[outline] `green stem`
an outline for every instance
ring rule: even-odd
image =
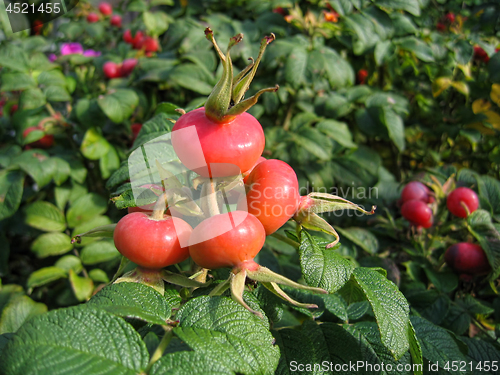
[[[155,220],[162,220],[164,216],[164,214],[166,207],[166,193],[162,193],[159,197],[153,209],[152,218]]]
[[[275,232],[276,233],[271,234],[271,236],[276,238],[292,246],[297,249],[300,247],[300,243],[297,242],[279,233]]]
[[[164,326],[165,332],[165,333],[163,337],[155,351],[152,355],[148,364],[145,370],[146,373],[150,373],[149,372],[153,364],[162,357],[163,353],[167,347],[173,337],[172,326],[166,326],[165,328]]]

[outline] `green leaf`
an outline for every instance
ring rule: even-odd
[[[500,83],[500,53],[495,53],[491,58],[488,63],[488,67],[487,67],[490,79],[494,82]]]
[[[66,221],[65,223],[64,213],[51,203],[44,201],[38,201],[26,207],[25,214],[25,223],[35,228],[45,231],[53,232],[56,231],[63,231],[66,227]]]
[[[327,47],[325,47],[319,50],[314,50],[309,53],[307,69],[307,76],[308,80],[315,80],[319,77],[323,77],[327,79],[332,88],[338,88],[352,85],[354,82],[354,72],[349,62],[344,59],[334,50]]]
[[[38,75],[37,80],[39,85],[46,86],[61,86],[65,87],[66,85],[66,79],[63,73],[59,70],[49,70],[43,72]]]
[[[339,227],[335,227],[338,231],[352,242],[370,254],[374,254],[378,252],[379,246],[378,240],[376,236],[371,232],[366,229],[357,227],[352,227],[345,229]]]
[[[151,12],[147,11],[143,13],[143,22],[147,30],[149,35],[157,36],[163,34],[169,27],[167,14],[161,11],[156,10],[155,12]]]
[[[180,352],[175,352],[164,356],[153,365],[149,374],[154,375],[174,374],[179,375],[235,375],[234,371],[227,367],[218,360],[214,361],[213,357],[207,356],[203,353],[199,353],[194,351],[182,351]]]
[[[113,172],[117,170],[120,166],[120,159],[118,154],[116,150],[113,146],[110,146],[109,151],[99,160],[99,164],[102,176],[105,179],[109,178]]]
[[[43,91],[44,94],[47,100],[47,101],[58,102],[71,101],[71,98],[72,99],[70,95],[64,87],[60,86],[50,85],[52,86],[45,87]]]
[[[149,120],[144,123],[133,145],[132,150],[136,149],[137,147],[165,134],[171,132],[175,123],[170,120],[170,116],[164,113],[159,113]]]
[[[392,110],[386,107],[382,107],[381,112],[381,121],[386,127],[388,131],[389,137],[400,151],[404,151],[405,147],[404,124],[400,116],[398,115]]]
[[[55,310],[43,315],[37,316],[24,324],[6,346],[0,359],[0,372],[6,375],[18,374],[21,367],[23,374],[67,374],[69,368],[72,375],[105,374],[112,374],[133,375],[143,372],[148,363],[149,357],[146,347],[139,334],[134,330],[132,326],[120,318],[101,310],[94,310],[87,307],[73,307],[64,309]]]
[[[0,91],[4,92],[13,91],[18,91],[36,87],[36,83],[30,74],[24,73],[5,73],[5,72],[1,75],[2,85]]]
[[[10,245],[6,236],[5,233],[0,233],[0,277],[6,276],[9,272],[9,265]]]
[[[98,215],[93,217],[89,220],[82,223],[75,227],[72,232],[72,237],[75,237],[77,235],[85,233],[95,228],[111,224],[112,223],[111,219],[107,216]],[[83,236],[78,244],[81,246],[84,246],[89,244],[98,240],[98,237],[91,237]]]
[[[500,234],[499,232],[492,223],[490,214],[486,211],[479,208],[467,217],[468,230],[478,241],[486,254],[493,271],[490,277],[491,280],[495,280],[500,274]]]
[[[285,68],[285,77],[286,81],[294,87],[298,87],[305,82],[305,75],[308,59],[308,53],[306,49],[302,47],[298,46],[293,49],[289,55],[286,61]]]
[[[410,320],[408,323],[408,327],[410,346],[410,352],[412,359],[413,365],[418,366],[423,365],[423,356],[422,349],[418,341],[415,330]],[[414,370],[414,375],[422,375],[423,371],[418,368]]]
[[[305,128],[300,131],[300,133],[290,133],[292,138],[299,148],[303,148],[321,160],[325,161],[331,159],[331,144],[325,144],[325,139],[328,143],[328,141],[318,130],[311,128]],[[318,142],[320,144],[318,147]]]
[[[35,88],[25,90],[21,93],[19,101],[19,105],[20,109],[24,110],[35,109],[40,107],[46,104],[46,98],[44,93],[39,89]]]
[[[108,285],[91,298],[86,304],[95,308],[103,308],[120,316],[137,318],[155,324],[164,325],[170,317],[172,308],[164,297],[154,289],[149,286],[139,283],[122,282],[114,284]],[[113,308],[122,308],[116,313]]]
[[[273,345],[273,337],[270,333],[268,322],[255,316],[228,297],[214,297],[202,296],[190,300],[179,310],[177,317],[184,333],[191,332],[189,344],[194,350],[212,358],[217,363],[216,357],[212,357],[209,341],[199,339],[209,335],[215,338],[213,345],[220,341],[222,347],[218,350],[219,356],[224,355],[222,351],[225,347],[228,351],[231,345],[238,347],[242,345],[245,340],[247,344],[248,352],[231,350],[231,357],[227,358],[220,357],[219,359],[224,361],[224,365],[230,364],[232,370],[244,368],[250,368],[252,372],[244,372],[249,374],[260,373],[273,373],[278,363],[279,349]],[[195,331],[188,331],[187,328],[191,328]],[[226,341],[232,344],[227,346]]]
[[[58,157],[53,157],[51,158],[55,165],[55,169],[53,177],[54,181],[57,186],[60,186],[67,180],[71,173],[71,169],[70,164],[66,161]]]
[[[415,330],[418,341],[422,349],[423,357],[433,363],[439,363],[439,366],[442,370],[446,364],[452,361],[465,361],[468,359],[463,354],[453,336],[447,331],[439,326],[435,325],[424,319],[416,316],[411,316],[411,322]],[[459,371],[455,371],[449,370],[449,373],[454,374],[463,374]]]
[[[420,5],[418,0],[378,0],[374,3],[379,7],[397,10],[404,10],[410,13],[415,16],[420,16]]]
[[[398,290],[397,286],[378,272],[367,268],[356,268],[353,273],[353,278],[365,294],[372,307],[380,332],[382,342],[396,359],[400,359],[409,348],[408,325],[409,308],[408,303],[402,293]]]
[[[116,91],[98,99],[98,104],[101,109],[109,119],[116,123],[120,123],[126,120],[134,111],[139,102],[139,97],[133,90],[125,89],[117,89]]]
[[[98,104],[98,99],[91,99],[81,98],[76,104],[74,108],[74,112],[79,122],[86,127],[95,126],[103,124],[108,120],[106,116],[101,109]]]
[[[87,158],[91,160],[98,160],[105,156],[110,150],[111,146],[108,142],[100,133],[96,128],[91,128],[86,131],[80,148],[83,155]]]
[[[36,150],[29,150],[24,152],[13,160],[12,166],[16,165],[17,166],[31,176],[40,189],[41,188],[48,184],[52,179],[56,168],[56,164],[52,158],[48,157],[48,155],[45,151],[34,149]]]
[[[416,57],[425,62],[433,62],[434,60],[433,52],[430,46],[421,40],[414,37],[406,37],[393,41],[402,49],[414,53]]]
[[[56,266],[52,266],[50,267],[45,267],[33,272],[29,277],[27,283],[27,288],[30,289],[48,284],[56,280],[67,277],[67,272],[63,269]]]
[[[55,263],[55,267],[61,268],[67,272],[71,271],[72,270],[77,273],[81,272],[83,268],[82,263],[79,257],[72,255],[67,255],[62,257]]]
[[[70,269],[69,274],[69,281],[75,296],[77,300],[81,302],[87,300],[91,297],[94,287],[93,281],[88,277],[81,277],[76,274],[74,270]]]
[[[0,319],[0,334],[11,332],[16,332],[24,322],[37,315],[44,314],[47,310],[47,306],[42,303],[35,303],[32,299],[25,295],[21,295],[11,299],[9,301],[2,311]]]
[[[99,195],[95,193],[89,193],[82,196],[73,202],[67,213],[67,220],[69,227],[73,228],[91,219],[96,216],[104,213],[107,209],[107,203],[106,199]]]
[[[2,47],[0,50],[0,66],[16,71],[23,72],[27,72],[29,68],[28,56],[25,50],[20,46],[16,44],[12,43],[7,43],[2,45]]]
[[[89,272],[89,276],[94,282],[98,282],[108,284],[110,281],[108,276],[105,271],[95,268]]]
[[[299,248],[299,252],[301,267],[304,278],[308,285],[322,288],[332,293],[340,289],[349,279],[354,269],[352,262],[346,259],[331,249],[325,249],[327,242],[323,240],[319,241],[314,237],[305,231],[301,231],[301,243]]]
[[[5,171],[0,171],[0,221],[13,215],[18,209],[22,199],[24,182],[25,176],[23,172],[15,170],[9,170]]]
[[[484,370],[479,372],[482,374],[496,375],[499,371],[494,370],[493,363],[500,364],[500,352],[497,347],[490,343],[485,340],[482,340],[476,337],[472,338],[466,337],[461,337],[461,340],[465,342],[469,350],[467,355],[468,359],[473,361],[472,366],[473,369],[478,369],[477,365],[481,363]],[[490,370],[486,372],[485,364],[489,362]]]
[[[185,63],[176,66],[170,73],[168,78],[175,84],[187,89],[203,95],[208,95],[212,90],[213,86],[213,77],[207,74],[206,69],[195,64],[189,63]]]
[[[69,251],[74,247],[71,243],[71,238],[64,233],[52,232],[50,233],[42,234],[33,242],[31,246],[31,250],[36,254],[38,258],[44,258],[49,256],[60,255]]]
[[[115,247],[112,239],[108,240],[104,240],[93,242],[82,249],[81,254],[81,259],[84,265],[91,265],[109,261],[116,258],[120,255]]]
[[[393,43],[389,40],[384,40],[386,41],[381,41],[377,42],[375,49],[374,54],[375,61],[377,65],[378,66],[382,65],[384,61],[389,54],[394,52]]]

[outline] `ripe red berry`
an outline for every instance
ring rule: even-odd
[[[142,43],[141,47],[143,50],[144,48],[146,52],[154,52],[158,51],[159,47],[159,45],[158,40],[151,37],[146,37]]]
[[[105,75],[108,79],[117,78],[121,76],[121,70],[120,65],[110,61],[107,61],[103,66],[103,71]]]
[[[433,222],[433,216],[431,208],[425,203],[419,200],[410,200],[405,202],[401,208],[401,212],[402,216],[412,224],[416,226],[421,226],[425,228],[431,227]]]
[[[11,116],[15,114],[17,112],[18,108],[18,104],[14,104],[10,109],[10,114]]]
[[[99,21],[99,15],[95,13],[90,13],[87,17],[87,22],[90,23],[94,23]]]
[[[445,254],[445,260],[449,267],[451,267],[456,273],[474,276],[486,275],[491,269],[488,260],[484,251],[478,244],[464,242],[462,243],[458,243],[448,248]]]
[[[126,43],[131,44],[133,43],[133,38],[130,29],[125,30],[125,31],[123,35],[123,39]]]
[[[487,53],[482,47],[478,46],[474,46],[474,54],[473,56],[475,60],[482,61],[485,63],[488,63],[489,61],[489,57]]]
[[[110,24],[113,26],[117,27],[121,27],[122,25],[122,17],[119,15],[113,15],[110,20]]]
[[[125,216],[120,220],[115,228],[113,236],[114,242],[117,249],[120,253],[133,262],[143,267],[153,269],[158,269],[181,262],[189,257],[189,248],[180,244],[188,244],[192,229],[190,225],[183,220],[175,217],[165,216],[160,220],[156,220],[144,213],[140,212],[135,212]]]
[[[454,190],[448,195],[447,202],[447,206],[449,211],[454,215],[461,218],[467,218],[467,211],[468,210],[470,214],[479,208],[479,199],[476,193],[472,190],[468,188],[464,187],[459,187]],[[463,204],[468,208],[466,210]]]
[[[456,18],[455,14],[451,12],[450,12],[448,13],[444,16],[444,17],[446,21],[450,23],[454,23],[455,22],[455,18]]]
[[[446,25],[444,23],[440,22],[439,21],[436,25],[436,29],[441,32],[446,30]]]
[[[413,181],[406,184],[401,193],[401,203],[411,200],[418,200],[422,201],[426,203],[430,203],[429,200],[429,189],[422,183],[417,181]]]
[[[142,124],[138,123],[135,123],[131,125],[131,126],[133,141],[136,139],[142,127]]]
[[[35,148],[46,149],[51,148],[54,142],[54,138],[53,135],[48,134],[50,135],[45,135],[40,139],[27,145],[26,146],[27,150],[29,148]],[[32,131],[41,130],[39,127],[29,127],[23,131],[23,138],[26,138]]]
[[[253,263],[253,259],[259,252],[264,244],[266,235],[265,231],[259,220],[252,215],[241,211],[236,211],[217,215],[208,218],[194,228],[190,240],[189,252],[191,257],[195,263],[204,268],[215,269],[225,267],[237,267],[247,262]]]
[[[369,73],[368,72],[366,69],[360,69],[357,73],[356,77],[358,84],[365,84],[367,78]]]
[[[134,37],[133,40],[132,44],[134,49],[140,49],[144,46],[143,45],[145,39],[144,35],[142,31],[137,31],[137,32]]]
[[[106,16],[109,15],[111,15],[113,11],[111,4],[104,2],[102,3],[100,3],[98,8],[101,13],[102,14]]]
[[[138,62],[138,60],[133,58],[129,59],[124,60],[121,66],[121,75],[122,77],[126,77],[130,75],[134,69]]]

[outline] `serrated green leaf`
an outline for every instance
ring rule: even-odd
[[[67,255],[62,257],[55,263],[55,267],[62,269],[68,272],[72,269],[77,274],[82,271],[83,268],[82,263],[79,257],[72,255]]]
[[[48,86],[61,86],[65,87],[66,85],[66,79],[63,73],[59,70],[49,70],[43,72],[38,75],[37,80],[39,85]]]
[[[33,227],[44,231],[55,232],[63,231],[66,227],[66,221],[65,223],[64,213],[51,203],[44,201],[38,201],[26,207],[25,214],[25,223]]]
[[[50,233],[42,234],[33,242],[31,246],[31,250],[36,254],[38,258],[44,258],[49,256],[60,255],[69,251],[74,247],[71,243],[71,238],[64,233],[52,232]]]
[[[15,170],[0,171],[0,221],[11,216],[16,212],[20,205],[23,193],[23,188],[25,176],[23,172]]]
[[[109,150],[99,161],[99,165],[103,179],[109,178],[113,172],[117,170],[120,166],[120,158],[114,146],[110,146]]]
[[[393,110],[382,106],[381,113],[381,121],[386,127],[388,131],[389,137],[400,151],[404,151],[405,147],[404,124],[400,116],[396,114]]]
[[[69,281],[75,296],[77,300],[81,302],[87,300],[91,297],[94,287],[93,281],[88,277],[81,277],[76,274],[74,270],[70,269],[69,274]]]
[[[354,269],[354,264],[337,253],[332,249],[326,249],[325,246],[327,242],[323,241],[320,242],[305,231],[301,231],[301,244],[299,248],[299,252],[301,267],[304,278],[308,285],[322,288],[332,293],[340,289],[349,279]]]
[[[89,272],[89,276],[94,282],[98,282],[108,284],[110,280],[105,271],[95,268],[90,271]]]
[[[17,166],[31,176],[38,186],[40,188],[41,188],[48,184],[52,180],[56,167],[56,163],[49,157],[47,153],[41,150],[35,150],[37,149],[25,151],[20,155],[13,159],[12,164]]]
[[[346,123],[333,120],[323,120],[316,124],[316,128],[325,134],[333,139],[341,145],[347,148],[354,148],[358,146],[353,142],[352,135]]]
[[[308,53],[306,49],[300,46],[293,48],[286,61],[285,68],[285,78],[288,83],[294,87],[298,87],[305,82],[305,74],[307,65],[308,57]]]
[[[70,164],[66,161],[58,157],[53,157],[51,158],[55,164],[55,170],[53,175],[53,179],[56,185],[60,186],[67,180],[71,173],[71,169]]]
[[[497,347],[490,343],[485,340],[482,340],[476,337],[472,338],[466,337],[461,337],[461,340],[465,342],[469,350],[467,356],[468,360],[472,360],[472,368],[477,369],[479,368],[478,364],[481,363],[483,371],[478,371],[482,374],[494,375],[498,373],[495,369],[493,365],[495,362],[496,364],[500,363],[500,352]],[[491,369],[487,371],[486,366],[487,362]],[[471,367],[467,366],[468,370]]]
[[[135,375],[144,371],[150,357],[140,336],[130,325],[120,318],[101,310],[96,310],[86,307],[74,307],[64,309],[55,310],[35,317],[21,327],[13,338],[8,342],[0,359],[0,372],[6,375],[19,374],[20,368],[23,374],[47,374],[58,375],[67,374],[70,368],[72,375],[109,374]]]
[[[40,107],[46,104],[46,98],[44,93],[38,88],[33,88],[25,90],[21,94],[19,100],[19,105],[20,109],[24,110],[35,109]]]
[[[107,203],[106,199],[99,195],[94,193],[88,193],[75,200],[67,212],[67,220],[69,227],[73,228],[93,218],[98,215],[103,214],[107,209]]]
[[[389,350],[396,360],[402,357],[409,348],[408,326],[409,308],[408,303],[403,295],[398,289],[396,285],[377,272],[367,268],[356,268],[353,273],[353,278],[364,292],[372,308],[379,327],[382,342]]]
[[[4,92],[13,91],[25,90],[27,89],[36,87],[35,81],[31,75],[26,73],[5,73],[5,72],[1,75],[2,85],[0,91]]]
[[[197,352],[191,351],[187,352],[183,351],[169,354],[164,356],[153,365],[151,369],[150,375],[160,375],[174,373],[177,375],[234,375],[234,372],[222,364],[217,361],[213,361],[213,359]]]
[[[339,227],[335,227],[341,234],[358,246],[370,254],[374,254],[378,252],[379,246],[378,240],[376,236],[371,232],[366,229],[358,227],[352,227],[345,229]]]
[[[147,11],[143,13],[143,22],[150,35],[155,35],[157,36],[163,34],[167,30],[169,26],[168,21],[168,16],[164,12],[156,10],[155,12],[151,12]]]
[[[380,7],[385,8],[397,10],[404,10],[410,13],[415,16],[420,16],[420,4],[418,0],[377,0],[376,5]]]
[[[72,98],[68,92],[65,87],[51,85],[51,86],[44,87],[43,92],[47,100],[47,101],[58,102],[71,101]]]
[[[19,329],[24,322],[37,315],[45,313],[47,310],[47,306],[42,303],[35,303],[32,299],[25,295],[21,295],[11,299],[1,312],[0,323],[0,334],[15,332]]]
[[[408,37],[402,38],[396,41],[399,47],[410,52],[414,53],[416,57],[425,62],[433,62],[434,60],[433,52],[430,46],[429,46],[423,41],[412,36],[413,37]]]
[[[133,90],[123,89],[117,89],[116,91],[98,99],[98,104],[101,109],[109,119],[116,123],[120,123],[128,119],[135,109],[139,102],[139,97]]]
[[[109,261],[116,258],[120,255],[115,246],[112,240],[100,240],[89,244],[84,247],[81,252],[81,259],[84,265],[92,265],[100,263]]]
[[[165,298],[154,289],[146,285],[138,283],[120,282],[120,283],[108,285],[91,298],[86,304],[95,308],[109,308],[109,312],[113,313],[120,316],[133,317],[155,324],[165,325],[171,314],[172,309]],[[123,308],[114,313],[113,308]]]

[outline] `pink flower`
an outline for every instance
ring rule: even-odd
[[[54,54],[53,53],[49,54],[48,58],[50,62],[54,62],[57,58],[58,57]]]
[[[87,50],[86,49],[83,53],[84,56],[91,57],[97,57],[101,55],[101,53],[100,51],[96,51],[91,49]]]
[[[61,49],[61,55],[76,54],[82,54],[83,52],[83,48],[81,44],[79,43],[63,43],[61,46],[60,51]]]

